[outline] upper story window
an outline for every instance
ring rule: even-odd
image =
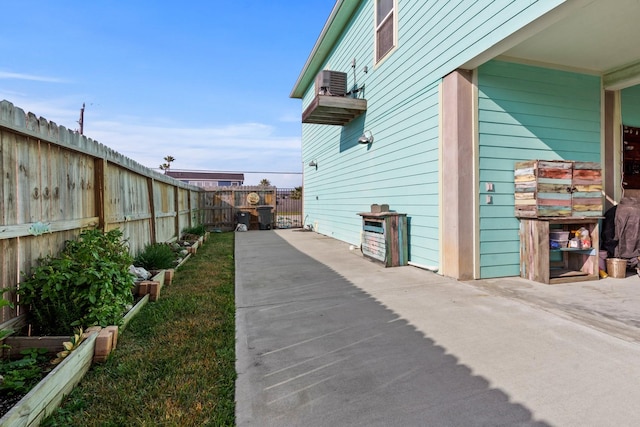
[[[396,45],[397,23],[397,5],[396,0],[376,0],[376,62],[378,62],[386,56]]]

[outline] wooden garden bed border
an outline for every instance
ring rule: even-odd
[[[23,427],[24,426],[37,426],[43,418],[52,413],[54,409],[58,407],[64,396],[70,393],[90,368],[93,358],[97,333],[93,333],[83,341],[79,347],[68,356],[41,381],[8,412],[0,420],[0,425]]]
[[[18,353],[23,349],[32,348],[46,348],[50,354],[54,354],[63,350],[63,342],[70,340],[70,336],[34,336],[30,337],[14,335],[10,335],[3,340],[4,343],[12,347],[10,351]],[[149,300],[149,295],[145,295],[127,312],[123,318],[123,322],[119,329],[122,331],[129,322],[141,309]],[[8,355],[6,351],[3,351],[3,358]]]
[[[47,375],[26,395],[9,410],[0,420],[0,425],[23,427],[38,426],[43,418],[51,414],[59,405],[64,397],[70,393],[88,371],[93,361],[98,332],[92,332],[78,347]],[[131,320],[149,301],[150,295],[146,294],[125,314],[120,330],[124,329]],[[61,351],[63,342],[69,340],[69,337],[23,337],[31,341],[37,342],[40,347],[46,342],[45,348],[51,349],[52,343],[59,343],[61,347],[57,351]],[[167,271],[162,270],[151,279],[160,283],[160,289],[165,283]],[[15,318],[1,326],[17,326],[23,318]],[[184,264],[193,254],[189,253],[183,260],[178,267]],[[12,336],[11,341],[22,337]],[[196,243],[202,244],[204,239]]]
[[[120,327],[120,331],[124,330],[133,317],[148,303],[149,299],[149,295],[148,294],[143,297],[127,312],[123,318],[122,324]]]
[[[78,347],[47,375],[7,413],[0,420],[0,426],[12,426],[21,427],[36,426],[58,406],[64,397],[75,387],[90,368],[94,357],[96,339],[99,333],[93,332]],[[24,337],[12,336],[8,339],[14,341],[23,338],[34,343],[29,348],[37,346],[57,352],[63,350],[62,343],[68,341],[71,337]],[[149,300],[149,295],[144,295],[123,318],[122,330]]]

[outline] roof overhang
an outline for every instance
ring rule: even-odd
[[[301,99],[306,91],[312,83],[334,47],[338,39],[349,22],[354,12],[360,4],[362,0],[337,0],[331,13],[324,26],[322,31],[315,44],[290,94],[290,98],[297,98]]]
[[[603,0],[568,0],[562,4],[516,32],[460,68],[472,69],[493,58],[498,58],[603,76],[603,88],[613,90],[631,86],[640,83],[640,46],[633,30],[637,24],[637,18],[640,14],[640,2],[636,0],[616,0],[615,2]]]
[[[637,42],[633,29],[640,14],[640,2],[636,0],[568,0],[460,66],[465,69],[473,69],[494,58],[500,58],[603,76],[604,89],[614,90],[640,84],[640,46]],[[291,98],[302,98],[327,58],[361,1],[337,0],[329,17],[290,94]]]

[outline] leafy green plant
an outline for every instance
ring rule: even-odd
[[[14,332],[12,329],[0,329],[0,341],[4,339],[6,337]],[[3,298],[0,298],[0,309],[7,306],[13,308],[13,304],[10,301]],[[0,295],[5,293],[9,291],[9,289],[0,289]],[[4,348],[4,345],[1,345],[0,348]]]
[[[47,334],[64,334],[71,326],[116,325],[120,323],[128,305],[133,302],[132,290],[134,277],[127,271],[133,260],[124,241],[120,230],[115,229],[105,233],[99,230],[87,230],[82,232],[77,240],[68,242],[59,257],[47,257],[41,260],[30,276],[19,285],[20,304],[29,305],[29,313],[40,333]]]
[[[203,236],[206,234],[206,230],[205,225],[201,224],[196,226],[186,228],[181,231],[185,235],[190,235]]]
[[[8,395],[19,394],[26,393],[43,378],[48,369],[46,366],[47,357],[46,356],[47,350],[39,348],[21,350],[23,357],[17,360],[0,360],[0,390]]]
[[[236,375],[235,332],[236,307],[234,297],[234,232],[214,234],[209,245],[205,246],[182,267],[173,284],[163,290],[163,297],[153,304],[146,304],[118,339],[118,350],[104,364],[94,365],[80,383],[47,420],[43,420],[41,426],[99,426],[158,425],[160,420],[166,426],[232,426],[236,424],[234,416],[235,402],[234,396]]]
[[[78,328],[68,342],[67,341],[63,342],[63,346],[64,350],[56,354],[57,357],[50,362],[53,364],[58,364],[61,362],[75,350],[77,349],[84,340],[84,337],[82,328]]]
[[[3,298],[0,298],[0,309],[6,306],[12,306],[11,302]],[[3,293],[8,291],[5,290]]]
[[[154,270],[172,268],[177,257],[171,247],[166,244],[158,243],[154,244],[150,244],[145,246],[144,250],[137,255],[134,260],[134,265],[150,270]]]

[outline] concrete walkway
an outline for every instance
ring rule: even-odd
[[[640,426],[640,290],[640,278],[634,274],[626,278],[548,286],[515,278],[461,283],[414,267],[384,268],[349,250],[349,245],[312,232],[281,230],[236,233],[237,372],[236,393],[236,419],[239,426],[474,426],[479,425]]]

